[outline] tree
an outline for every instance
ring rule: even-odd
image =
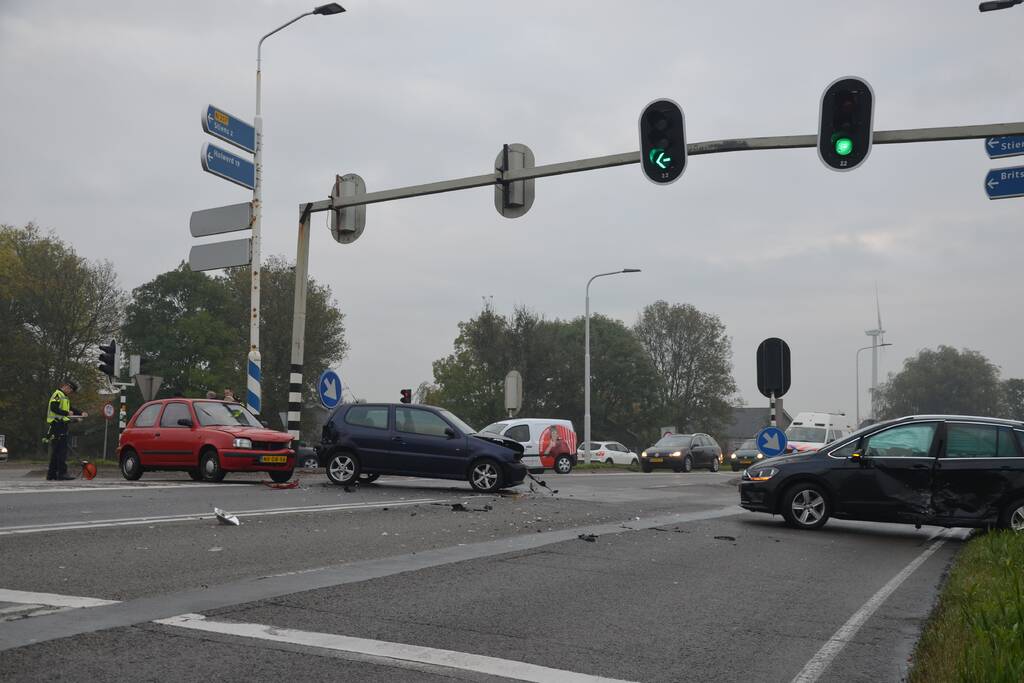
[[[716,315],[702,312],[690,304],[671,305],[664,301],[657,301],[642,310],[633,329],[650,358],[657,375],[657,401],[654,412],[661,415],[664,424],[673,423],[682,431],[701,431],[720,436],[727,427],[732,417],[731,404],[737,387],[732,376],[732,357],[731,340],[725,333],[725,326]]]
[[[108,262],[88,262],[53,234],[43,235],[37,226],[31,223],[22,228],[0,224],[0,347],[4,350],[0,367],[0,432],[5,434],[12,452],[20,454],[42,454],[47,399],[62,378],[74,377],[81,386],[73,404],[96,414],[99,401],[96,391],[101,383],[95,364],[97,345],[115,336],[123,312],[124,292],[118,288],[116,274]],[[72,431],[90,436],[83,448],[101,440],[102,421],[90,420]]]
[[[999,380],[999,369],[978,352],[967,349],[960,351],[952,347],[941,345],[936,350],[924,349],[915,357],[907,359],[900,373],[890,374],[888,380],[878,388],[875,397],[876,412],[879,419],[887,419],[914,414],[956,414],[994,416],[1000,415],[1004,395]]]
[[[1002,382],[1003,402],[1003,409],[1001,416],[1011,419],[1018,420],[1024,420],[1024,379],[1008,379]]]

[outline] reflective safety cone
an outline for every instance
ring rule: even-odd
[[[97,473],[97,469],[95,464],[85,461],[83,463],[81,476],[87,480],[91,480],[95,477]]]
[[[240,522],[237,516],[233,515],[215,507],[214,512],[220,523],[226,525],[240,525]]]

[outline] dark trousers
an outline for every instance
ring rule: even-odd
[[[66,462],[68,451],[68,426],[66,422],[60,421],[54,421],[51,425],[51,443],[52,447],[51,454],[47,476],[48,479],[55,479],[67,475],[67,466]]]

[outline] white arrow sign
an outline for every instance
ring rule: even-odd
[[[779,450],[779,440],[777,434],[772,433],[772,434],[763,436],[763,446],[770,450],[776,451]]]
[[[336,382],[332,378],[328,378],[324,381],[325,385],[324,396],[331,401],[335,401],[338,399],[337,386]]]

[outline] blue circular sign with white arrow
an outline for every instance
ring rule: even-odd
[[[318,393],[321,404],[327,409],[332,409],[342,402],[342,382],[340,377],[334,370],[328,369],[320,376],[318,383]]]
[[[756,443],[759,451],[767,457],[772,457],[777,456],[785,452],[788,442],[785,432],[781,428],[769,426],[762,429],[758,434],[756,438]]]

